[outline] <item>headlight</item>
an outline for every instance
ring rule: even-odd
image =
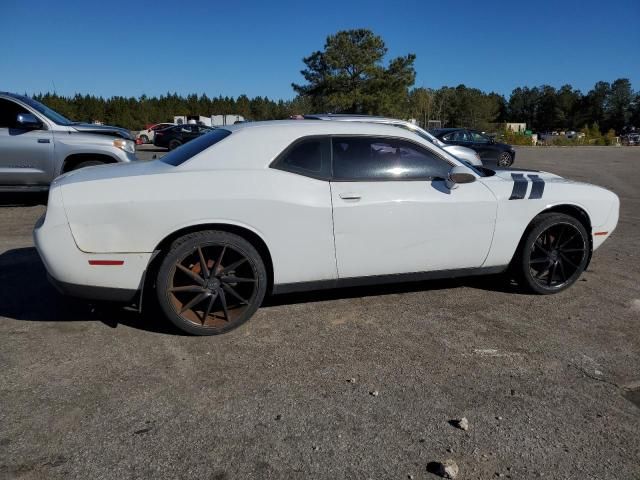
[[[135,145],[133,141],[119,138],[113,141],[113,146],[119,148],[124,151],[130,153],[135,153]]]

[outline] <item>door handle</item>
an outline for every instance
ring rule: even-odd
[[[37,140],[39,144],[40,143],[50,143],[50,140],[45,138],[41,138]]]
[[[360,195],[356,193],[340,193],[339,196],[341,199],[346,200],[357,200],[361,199],[361,195]]]

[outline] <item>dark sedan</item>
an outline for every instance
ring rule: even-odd
[[[473,149],[479,154],[483,163],[494,165],[501,167],[508,167],[513,164],[515,157],[515,152],[511,145],[496,142],[491,138],[481,132],[475,130],[460,128],[443,128],[441,129],[430,130],[433,135],[445,143],[455,145],[459,145]]]
[[[183,124],[169,127],[155,132],[154,138],[153,142],[155,146],[164,147],[172,150],[197,137],[212,130],[212,128],[206,126],[194,124]]]

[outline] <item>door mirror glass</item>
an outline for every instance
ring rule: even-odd
[[[42,128],[42,124],[34,114],[28,113],[21,113],[17,115],[16,122],[17,128],[30,129],[38,129]]]
[[[466,167],[458,166],[454,166],[449,172],[447,179],[447,187],[450,189],[454,189],[460,184],[465,184],[474,182],[477,178]]]

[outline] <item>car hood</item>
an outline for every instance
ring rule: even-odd
[[[80,132],[87,133],[101,134],[105,135],[114,136],[120,137],[126,139],[133,140],[131,133],[127,130],[123,128],[119,127],[104,125],[86,124],[82,123],[72,124],[72,128]]]
[[[558,175],[548,172],[528,169],[500,168],[492,169],[497,177],[510,181],[514,180],[513,174],[519,178],[520,175],[525,177],[534,175],[546,181],[557,181],[570,183],[574,182]]]

